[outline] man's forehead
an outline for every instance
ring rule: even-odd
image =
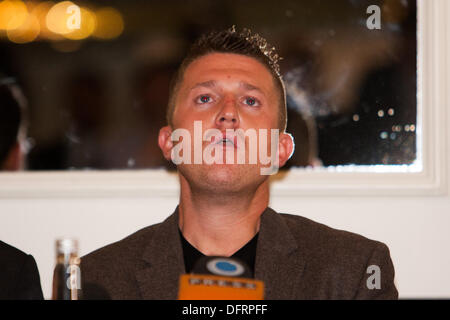
[[[239,54],[221,53],[213,53],[200,57],[193,61],[185,70],[184,75],[185,84],[191,89],[198,86],[209,87],[213,87],[218,85],[218,80],[226,80],[235,81],[242,88],[248,90],[263,89],[264,87],[268,89],[273,89],[273,77],[267,68],[260,62],[254,58]]]
[[[186,70],[186,71],[199,68],[222,69],[254,69],[258,71],[265,71],[270,74],[266,66],[258,60],[256,58],[242,54],[213,52],[197,58],[190,63]]]
[[[197,88],[215,88],[220,87],[220,82],[219,82],[215,80],[207,80],[209,81],[198,82],[191,87],[190,86],[190,90],[193,90]],[[262,91],[258,86],[244,81],[237,81],[235,85],[240,88],[246,91]]]

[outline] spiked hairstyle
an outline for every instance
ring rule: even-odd
[[[279,93],[279,127],[283,132],[286,128],[287,115],[286,106],[286,96],[284,84],[280,74],[280,68],[278,62],[282,59],[277,53],[275,49],[264,38],[257,34],[253,34],[249,29],[244,29],[240,32],[236,32],[235,25],[231,28],[223,31],[214,31],[208,34],[201,36],[190,48],[187,55],[182,62],[171,84],[167,112],[167,121],[172,126],[172,118],[175,107],[176,97],[186,69],[194,60],[211,53],[230,53],[244,55],[255,59],[264,65],[271,74],[276,88]]]

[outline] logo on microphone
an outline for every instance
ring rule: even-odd
[[[252,279],[252,275],[250,270],[246,263],[236,258],[217,256],[204,256],[199,259],[192,271],[192,274],[181,275],[180,279],[179,296],[179,300],[248,300],[262,300],[264,296],[264,285],[262,281]]]
[[[244,266],[237,261],[233,259],[219,258],[209,260],[206,266],[207,268],[212,274],[224,276],[237,277],[242,276],[245,270]]]

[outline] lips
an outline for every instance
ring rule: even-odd
[[[219,139],[216,143],[216,136],[213,137],[212,144],[222,144],[225,146],[223,147],[231,146],[236,149],[237,149],[238,143],[237,136],[224,133],[223,132],[221,139]]]
[[[222,139],[216,142],[218,143],[215,144],[221,144],[221,142],[224,146],[225,147],[229,145],[236,149],[237,147],[237,137],[235,136],[231,136],[224,133]]]

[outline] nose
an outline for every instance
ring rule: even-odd
[[[216,120],[216,124],[218,128],[223,129],[233,129],[239,127],[239,115],[238,110],[235,99],[230,97],[225,99],[217,115]]]

